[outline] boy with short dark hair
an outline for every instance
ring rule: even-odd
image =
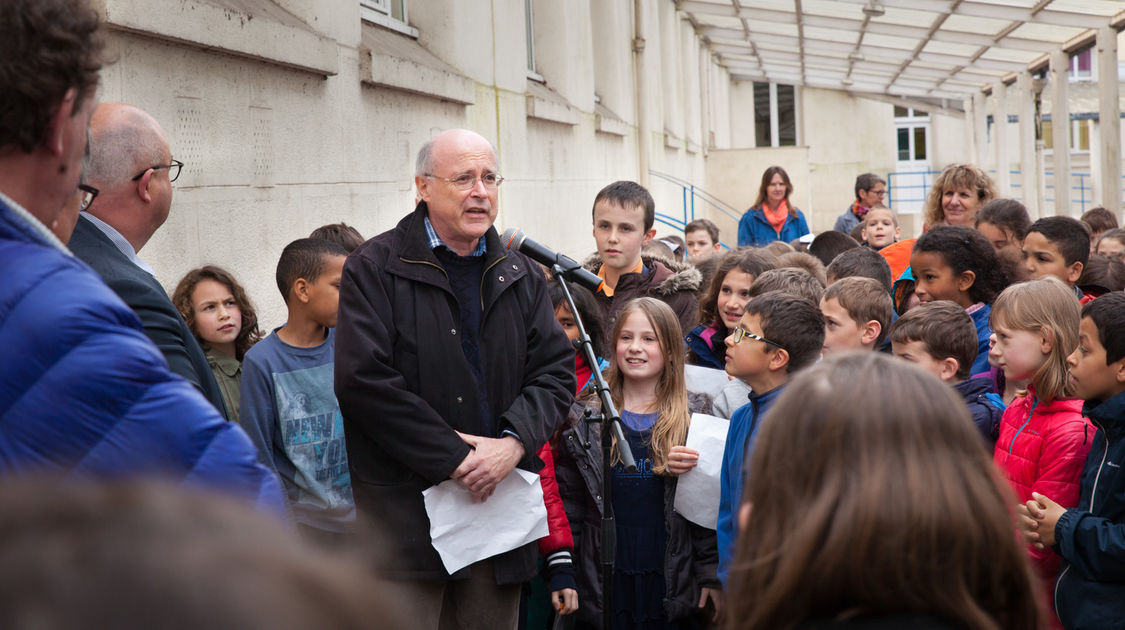
[[[1054,216],[1042,218],[1032,223],[1024,240],[1022,250],[1025,268],[1029,275],[1029,279],[1037,279],[1050,275],[1055,276],[1071,287],[1082,304],[1094,299],[1097,295],[1086,295],[1076,285],[1088,260],[1090,249],[1090,236],[1088,230],[1083,223],[1070,217]]]
[[[698,263],[708,259],[720,253],[721,249],[719,227],[708,219],[695,219],[684,226],[687,253],[691,262]]]
[[[887,293],[890,294],[892,287],[892,280],[890,268],[884,257],[872,249],[862,247],[850,249],[838,255],[828,266],[826,270],[827,281],[829,286],[839,280],[850,277],[865,277],[874,279],[884,286]]]
[[[1090,233],[1091,237],[1091,254],[1093,254],[1096,243],[1105,232],[1119,227],[1117,219],[1113,212],[1104,207],[1098,206],[1084,212],[1079,220],[1086,226]]]
[[[604,313],[607,329],[611,329],[618,313],[624,304],[637,297],[652,297],[667,303],[677,315],[685,335],[695,327],[698,304],[696,293],[701,283],[701,275],[692,265],[643,256],[642,250],[654,237],[655,203],[650,193],[636,182],[618,181],[603,188],[596,196],[592,209],[593,232],[598,252],[583,264],[605,281],[595,296]]]
[[[1085,400],[1082,413],[1098,427],[1081,476],[1079,504],[1066,510],[1046,496],[1036,493],[1020,510],[1019,523],[1030,541],[1040,547],[1050,547],[1063,558],[1055,585],[1054,606],[1062,625],[1069,629],[1120,627],[1125,617],[1125,475],[1120,471],[1125,455],[1125,358],[1125,294],[1114,292],[1098,298],[1083,307],[1078,347],[1068,358],[1069,376],[1075,394]]]
[[[796,371],[813,364],[819,356],[824,334],[824,322],[819,310],[808,299],[787,293],[776,291],[753,298],[748,304],[739,324],[726,339],[727,351],[725,367],[728,374],[745,382],[753,390],[748,403],[735,411],[731,418],[724,451],[721,475],[721,496],[717,524],[717,536],[719,559],[718,575],[725,584],[730,569],[737,528],[736,514],[741,500],[744,465],[762,416],[777,397]]]
[[[965,400],[973,420],[991,452],[999,435],[999,426],[1003,411],[991,393],[991,378],[968,378],[978,353],[976,328],[970,315],[958,305],[949,301],[936,301],[916,306],[892,324],[888,333],[894,356],[914,364],[931,373],[954,388]]]
[[[365,242],[363,236],[359,233],[357,229],[343,222],[324,225],[315,229],[309,236],[309,238],[316,238],[330,241],[341,245],[349,254]]]
[[[340,279],[347,252],[343,246],[326,240],[307,238],[294,241],[284,248],[277,267],[276,281],[288,308],[287,322],[246,352],[242,368],[240,422],[259,451],[259,460],[280,477],[293,518],[302,534],[316,541],[340,542],[351,530],[355,515],[341,413],[334,392],[334,332],[338,307]]]
[[[829,286],[820,302],[820,309],[824,318],[825,328],[823,351],[825,355],[846,350],[874,350],[880,346],[892,319],[893,307],[889,292],[874,279],[856,276],[842,279]]]

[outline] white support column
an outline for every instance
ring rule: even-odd
[[[1029,71],[1023,71],[1018,76],[1017,82],[1019,98],[1018,116],[1019,120],[1019,143],[1022,199],[1032,219],[1042,217],[1042,199],[1040,195],[1041,172],[1039,168],[1039,162],[1036,158],[1035,118],[1033,77]]]
[[[1117,80],[1118,57],[1117,32],[1108,26],[1098,29],[1096,41],[1099,100],[1099,156],[1102,196],[1094,201],[1111,210],[1120,220],[1122,216],[1121,205],[1122,198],[1119,84]]]
[[[1069,55],[1061,49],[1050,53],[1050,67],[1052,90],[1051,126],[1052,130],[1054,186],[1054,215],[1071,216],[1070,161],[1069,133],[1070,128],[1068,94],[1069,66]]]
[[[984,93],[979,91],[973,94],[973,119],[975,143],[975,148],[974,161],[977,166],[982,168],[986,168],[988,143],[987,118],[988,110],[986,104],[986,99]]]
[[[976,146],[978,141],[976,137],[975,120],[976,113],[972,96],[963,99],[963,106],[965,114],[964,118],[965,122],[963,126],[965,134],[965,146],[967,150],[967,155],[976,156]]]
[[[1010,162],[1007,132],[1008,128],[1007,87],[1002,81],[992,85],[994,126],[993,131],[993,140],[995,164],[995,180],[998,196],[1007,197],[1011,195]]]

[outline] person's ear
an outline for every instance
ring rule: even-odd
[[[1041,342],[1040,347],[1042,354],[1046,355],[1050,353],[1055,343],[1055,336],[1053,330],[1046,326],[1041,326],[1039,333]]]
[[[752,503],[748,502],[743,502],[739,508],[738,519],[738,529],[740,533],[745,532],[748,526],[752,511]]]
[[[1076,261],[1067,267],[1067,282],[1072,285],[1076,283],[1082,274],[1084,266],[1082,262]]]
[[[418,198],[424,201],[428,202],[431,196],[429,186],[431,178],[421,175],[416,175],[414,179]]]
[[[651,227],[645,234],[644,238],[642,242],[642,247],[647,246],[652,240],[656,234],[656,229]]]
[[[304,304],[308,303],[310,298],[309,293],[309,282],[304,278],[299,278],[294,281],[292,291],[294,298]]]
[[[873,344],[882,331],[882,325],[876,320],[870,320],[865,324],[860,336],[861,342],[864,346]]]
[[[957,287],[959,292],[968,292],[975,282],[976,274],[970,270],[964,270],[957,278]]]
[[[146,203],[152,203],[152,195],[149,189],[149,185],[153,176],[157,172],[153,169],[149,168],[142,176],[142,177],[135,182],[136,190],[138,197]]]
[[[55,112],[49,119],[46,137],[46,147],[52,155],[59,156],[65,152],[67,121],[75,113],[75,109],[78,105],[76,88],[71,88],[66,91]]]
[[[958,360],[952,357],[948,357],[939,361],[939,375],[942,381],[946,381],[952,379],[956,374],[959,368],[959,364]]]
[[[868,236],[867,235],[867,231],[866,227],[865,227],[861,229],[861,240],[863,241],[867,241]]]
[[[787,369],[790,357],[788,351],[782,348],[775,348],[772,352],[768,364],[769,371],[777,371]]]
[[[719,243],[714,243],[713,246],[713,251],[718,254],[721,250],[721,244]]]
[[[1115,380],[1119,383],[1125,383],[1125,358],[1122,358],[1110,365],[1114,371]]]
[[[896,226],[894,229],[894,237],[896,241],[900,238],[901,230],[901,228]]]

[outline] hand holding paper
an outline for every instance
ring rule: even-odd
[[[720,499],[720,477],[724,450],[729,421],[716,417],[697,413],[692,415],[686,442],[687,449],[698,453],[698,464],[679,476],[674,504],[675,510],[687,519],[704,527],[715,529]]]

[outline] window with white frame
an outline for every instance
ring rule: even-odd
[[[1069,77],[1069,81],[1093,81],[1096,77],[1096,71],[1093,56],[1093,47],[1085,49],[1070,56]]]
[[[1090,142],[1092,130],[1092,120],[1086,119],[1075,119],[1070,121],[1069,143],[1071,153],[1085,153],[1090,151]],[[1048,151],[1053,151],[1053,139],[1052,120],[1042,120],[1041,125],[1044,147]]]
[[[797,121],[795,90],[793,85],[781,85],[774,83],[753,82],[754,102],[755,147],[797,146]]]
[[[360,0],[361,17],[366,20],[414,37],[418,35],[418,31],[408,24],[407,0]]]

